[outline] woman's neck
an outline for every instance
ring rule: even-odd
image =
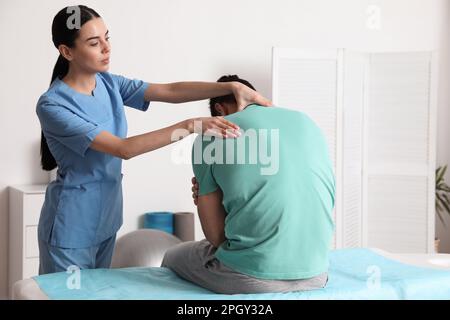
[[[95,74],[82,72],[78,71],[74,71],[71,67],[66,76],[61,80],[77,91],[86,94],[91,95],[96,86]]]

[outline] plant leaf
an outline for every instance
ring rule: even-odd
[[[436,181],[436,186],[442,186],[446,185],[445,181],[442,179],[440,181]]]
[[[438,203],[442,203],[443,201],[441,195],[438,193],[436,193],[436,202]]]
[[[446,226],[446,224],[440,212],[438,210],[437,212],[438,216],[443,225]]]
[[[443,193],[445,194],[442,194],[442,196],[446,201],[447,204],[450,205],[450,199],[447,194]]]
[[[443,177],[446,170],[446,167],[442,168],[444,167],[439,167],[436,172],[436,181],[439,182],[441,181]]]
[[[441,222],[446,226],[446,224],[443,215],[443,211],[446,211],[450,216],[450,199],[447,193],[450,193],[450,187],[445,183],[444,176],[447,169],[447,165],[436,168],[436,180],[435,193],[436,197],[435,206],[436,212]]]
[[[442,206],[440,204],[440,200],[439,202],[438,198],[436,198],[436,202],[435,203],[436,207],[436,211],[439,213],[443,210]]]
[[[442,205],[443,205],[448,214],[450,214],[450,208],[447,202],[443,201],[442,200]]]

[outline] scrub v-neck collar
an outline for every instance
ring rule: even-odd
[[[75,93],[82,96],[96,98],[99,85],[98,75],[96,72],[95,76],[95,80],[96,82],[94,90],[93,90],[91,95],[90,95],[83,93],[77,91],[64,82],[63,80],[58,77],[57,76],[57,81],[61,82],[62,86],[69,90],[70,92]]]

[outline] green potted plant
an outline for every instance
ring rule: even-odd
[[[450,187],[446,183],[444,178],[447,167],[447,165],[441,166],[436,169],[436,176],[435,199],[435,208],[439,218],[442,223],[446,226],[444,218],[444,214],[450,214]],[[440,241],[437,237],[435,240],[435,251],[439,253],[439,241]]]

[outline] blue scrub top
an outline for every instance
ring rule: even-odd
[[[96,74],[96,86],[92,95],[79,93],[58,78],[53,82],[48,90],[38,100],[36,111],[50,150],[58,165],[57,179],[49,184],[46,191],[45,201],[41,213],[38,230],[39,239],[55,246],[69,248],[84,248],[97,245],[115,234],[122,224],[123,203],[122,199],[121,172],[122,159],[89,148],[90,144],[101,131],[107,131],[121,138],[125,138],[127,134],[127,124],[123,105],[146,111],[149,105],[144,99],[144,92],[150,84],[140,80],[130,79],[105,72]]]

